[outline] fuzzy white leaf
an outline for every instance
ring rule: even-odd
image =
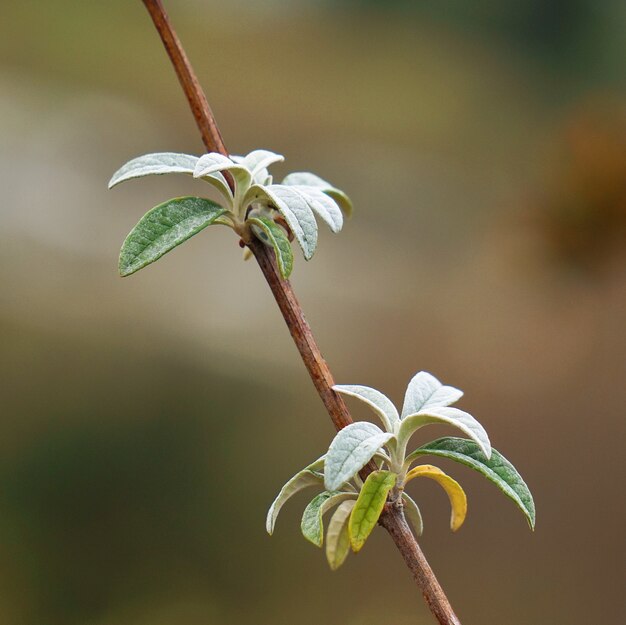
[[[113,176],[108,185],[110,189],[124,181],[151,175],[161,175],[173,173],[181,173],[193,175],[198,161],[198,156],[179,153],[164,152],[143,155],[133,159],[120,168]],[[220,193],[230,201],[233,197],[224,178],[218,171],[206,176],[205,180],[217,188]]]
[[[398,434],[399,445],[405,445],[413,433],[425,425],[438,423],[449,424],[459,429],[475,441],[489,460],[491,453],[491,446],[489,438],[483,426],[469,413],[453,407],[434,407],[405,417],[401,423]]]
[[[198,157],[192,155],[166,152],[142,155],[129,161],[118,170],[112,177],[109,183],[109,189],[120,183],[130,179],[151,175],[160,175],[172,173],[180,173],[193,174]]]
[[[307,487],[315,485],[321,485],[323,482],[323,475],[320,470],[323,468],[325,456],[323,456],[292,477],[282,488],[279,494],[269,508],[266,519],[266,530],[270,535],[273,533],[276,520],[283,505],[295,494]]]
[[[343,226],[343,215],[340,208],[334,200],[318,188],[312,186],[292,185],[291,187],[299,192],[305,199],[308,203],[310,207],[329,227],[333,233],[339,232]]]
[[[255,184],[251,186],[243,201],[243,206],[247,206],[255,201],[273,205],[279,211],[286,221],[299,244],[307,261],[311,258],[317,245],[317,226],[314,215],[309,205],[299,192],[286,186],[280,185],[274,185],[264,186]]]
[[[194,177],[198,178],[224,171],[228,171],[235,180],[235,190],[234,205],[236,210],[242,210],[241,200],[250,186],[252,178],[251,173],[244,165],[235,162],[229,158],[217,152],[205,154],[199,158],[194,171]]]
[[[334,199],[346,216],[350,216],[353,209],[352,204],[349,198],[346,194],[318,176],[309,172],[294,172],[286,176],[282,182],[283,185],[300,185],[316,187]]]
[[[400,419],[397,410],[391,400],[382,393],[370,387],[359,385],[336,385],[332,388],[337,392],[350,396],[358,398],[365,403],[379,416],[388,432],[394,432],[400,423]]]
[[[231,155],[230,158],[235,162],[244,166],[251,171],[252,181],[257,184],[266,185],[272,184],[272,177],[269,173],[267,167],[273,163],[283,161],[284,157],[267,150],[256,150],[245,156]]]
[[[255,150],[246,155],[243,159],[243,163],[252,173],[253,177],[262,170],[266,170],[271,164],[284,161],[284,156],[275,153],[267,150],[259,149],[260,150]]]
[[[411,380],[406,391],[402,412],[403,420],[407,415],[416,413],[431,407],[443,406],[447,406],[459,400],[464,393],[460,390],[450,386],[445,386],[430,373],[423,371],[416,374]]]
[[[330,491],[337,490],[342,484],[350,479],[368,463],[380,448],[384,446],[393,436],[393,434],[384,432],[374,424],[366,422],[358,422],[349,425],[338,432],[331,444],[327,453],[324,465],[324,478],[325,488]]]

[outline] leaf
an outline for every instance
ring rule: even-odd
[[[211,200],[195,197],[183,197],[169,200],[153,208],[144,215],[127,237],[122,246],[119,261],[119,271],[121,276],[127,276],[150,264],[212,223],[227,211]]]
[[[131,160],[124,165],[114,174],[109,183],[109,189],[127,180],[152,175],[160,175],[174,173],[182,173],[193,175],[199,158],[193,155],[167,152],[144,155]],[[207,181],[214,185],[227,200],[232,201],[232,194],[224,178],[218,171],[204,177]]]
[[[333,440],[327,453],[324,466],[325,486],[326,490],[335,490],[350,479],[363,468],[382,446],[386,444],[394,435],[390,433],[384,433],[376,425],[366,422],[357,422],[349,425],[339,431]]]
[[[467,498],[465,493],[460,484],[437,467],[430,465],[421,465],[410,470],[405,479],[405,484],[417,477],[426,477],[434,480],[440,484],[447,494],[452,508],[450,526],[452,531],[456,531],[460,528],[464,521],[467,513]]]
[[[284,156],[275,153],[267,150],[259,149],[260,150],[255,150],[249,153],[244,157],[242,163],[251,171],[253,178],[262,170],[266,170],[271,164],[284,161]]]
[[[330,197],[317,188],[312,186],[293,185],[289,187],[301,194],[310,207],[329,227],[333,233],[339,232],[343,226],[343,215],[335,200]]]
[[[417,449],[406,458],[407,466],[419,456],[430,455],[447,458],[465,465],[479,472],[493,483],[507,496],[514,501],[526,517],[531,528],[535,528],[535,507],[533,499],[528,487],[513,465],[496,450],[492,448],[492,454],[490,458],[486,458],[481,449],[474,441],[453,437],[444,437],[431,442]]]
[[[194,169],[193,175],[197,178],[223,171],[230,171],[236,180],[240,179],[243,181],[250,180],[251,172],[243,165],[235,162],[229,158],[217,152],[212,152],[203,155],[198,159]]]
[[[332,387],[336,392],[358,398],[369,406],[379,416],[388,432],[394,432],[400,421],[398,413],[394,405],[389,398],[375,389],[366,386],[356,385],[336,385]]]
[[[256,237],[260,239],[264,244],[271,246],[274,250],[278,266],[281,274],[284,279],[288,278],[293,268],[293,254],[290,242],[282,227],[278,224],[268,217],[251,217],[248,220]]]
[[[242,205],[247,206],[255,201],[260,201],[273,206],[281,213],[299,244],[306,260],[310,260],[317,245],[317,226],[313,212],[304,198],[296,190],[280,185],[263,186],[259,185],[252,185],[243,200]]]
[[[352,203],[347,195],[342,191],[336,188],[326,181],[316,175],[309,172],[293,172],[286,176],[282,182],[283,185],[297,185],[312,186],[316,187],[334,199],[346,216],[348,217],[352,214],[353,208]]]
[[[142,155],[129,161],[118,170],[112,177],[108,185],[109,189],[127,180],[150,175],[159,175],[173,173],[180,173],[193,174],[198,157],[192,155],[166,152]]]
[[[398,433],[398,438],[400,445],[405,444],[413,433],[425,425],[437,423],[445,423],[453,426],[459,429],[476,441],[487,458],[491,455],[491,447],[488,435],[484,429],[476,419],[470,414],[456,408],[450,407],[436,407],[414,414],[407,415],[402,421]]]
[[[315,545],[321,547],[323,543],[323,516],[325,512],[347,499],[354,499],[357,497],[356,493],[348,492],[329,492],[325,491],[317,495],[307,506],[304,511],[301,523],[301,530],[304,537]]]
[[[389,471],[373,471],[367,478],[361,490],[349,520],[349,532],[351,546],[354,552],[358,552],[362,547],[375,526],[382,511],[388,494],[396,483],[397,475]]]
[[[423,532],[423,520],[419,508],[413,499],[405,492],[403,492],[402,497],[404,505],[404,512],[405,516],[412,526],[413,526],[416,536],[421,536]]]
[[[245,156],[230,155],[231,160],[244,166],[251,171],[252,178],[252,182],[263,185],[267,185],[272,184],[272,177],[266,168],[273,163],[283,161],[284,157],[267,150],[256,150]]]
[[[236,212],[241,213],[245,208],[241,200],[247,191],[251,183],[252,177],[251,172],[244,166],[217,152],[214,152],[205,154],[198,159],[193,175],[197,178],[215,174],[216,172],[229,171],[235,182],[235,191],[233,203]]]
[[[348,521],[353,508],[355,504],[355,500],[348,500],[341,503],[333,514],[330,520],[326,536],[326,556],[331,570],[336,570],[342,565],[350,551],[350,541],[348,527]]]
[[[318,470],[323,468],[324,455],[292,477],[283,487],[274,501],[269,508],[266,519],[266,529],[268,534],[272,535],[276,520],[283,505],[295,494],[307,487],[315,485],[321,485],[323,482],[323,474]]]
[[[424,410],[433,407],[447,406],[459,400],[463,395],[462,391],[450,386],[444,386],[433,376],[427,372],[423,371],[416,374],[411,380],[406,391],[402,412],[403,419],[407,416]]]

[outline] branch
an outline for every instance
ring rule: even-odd
[[[339,430],[353,422],[349,412],[342,398],[332,390],[334,380],[331,372],[321,353],[289,281],[281,277],[269,248],[256,239],[252,238],[245,242],[253,253],[273,294],[303,361],[336,429]],[[205,95],[168,17],[161,0],[142,0],[152,19],[173,65],[207,149],[229,156]],[[409,568],[431,611],[441,625],[461,625],[405,519],[402,506],[387,503],[378,521],[389,533]],[[365,469],[366,475],[374,467]]]

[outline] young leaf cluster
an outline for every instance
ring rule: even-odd
[[[175,173],[184,173],[203,180],[217,189],[223,199],[222,206],[209,199],[198,197],[183,197],[171,199],[149,210],[128,235],[120,252],[119,269],[121,276],[127,276],[145,267],[211,224],[225,225],[233,228],[245,242],[251,234],[273,249],[281,275],[287,279],[293,268],[292,237],[296,239],[307,261],[311,258],[316,248],[318,235],[316,216],[326,223],[335,234],[343,227],[343,216],[351,214],[352,204],[344,193],[312,173],[302,172],[291,173],[279,184],[275,184],[267,169],[270,165],[285,160],[282,156],[266,150],[255,150],[244,156],[227,157],[219,153],[209,153],[200,157],[175,153],[158,153],[141,156],[128,162],[114,174],[109,184],[111,188],[124,181],[145,176]],[[232,189],[226,176],[233,182]]]
[[[467,498],[461,486],[439,468],[430,464],[412,465],[422,456],[430,455],[449,459],[472,468],[493,483],[519,507],[533,530],[535,523],[535,509],[532,495],[518,472],[509,461],[492,447],[486,431],[473,416],[450,405],[462,398],[462,391],[442,384],[428,372],[419,372],[411,380],[407,388],[401,414],[385,395],[370,387],[355,385],[337,385],[333,387],[336,392],[357,398],[369,406],[381,421],[383,428],[369,422],[357,422],[349,425],[337,433],[326,454],[299,472],[285,484],[269,510],[266,522],[267,533],[272,534],[279,511],[287,500],[302,489],[311,486],[323,487],[323,491],[310,502],[304,511],[301,528],[305,538],[321,548],[324,536],[323,515],[335,507],[326,534],[326,555],[331,569],[336,569],[344,562],[350,550],[357,552],[362,548],[377,522],[387,500],[403,507],[405,515],[419,537],[424,529],[419,505],[404,490],[413,478],[424,477],[436,481],[448,495],[452,510],[450,524],[452,531],[458,530],[464,522],[467,511]],[[408,443],[418,430],[429,424],[446,424],[459,430],[468,438],[446,437],[437,439],[407,453]],[[378,468],[362,481],[358,473],[373,459]]]

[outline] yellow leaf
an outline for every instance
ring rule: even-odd
[[[405,480],[405,484],[415,477],[426,477],[434,480],[439,483],[446,492],[449,498],[452,510],[450,526],[452,531],[456,531],[460,528],[464,521],[467,513],[467,498],[465,493],[461,486],[452,478],[446,474],[440,469],[432,465],[420,465],[408,472]]]

